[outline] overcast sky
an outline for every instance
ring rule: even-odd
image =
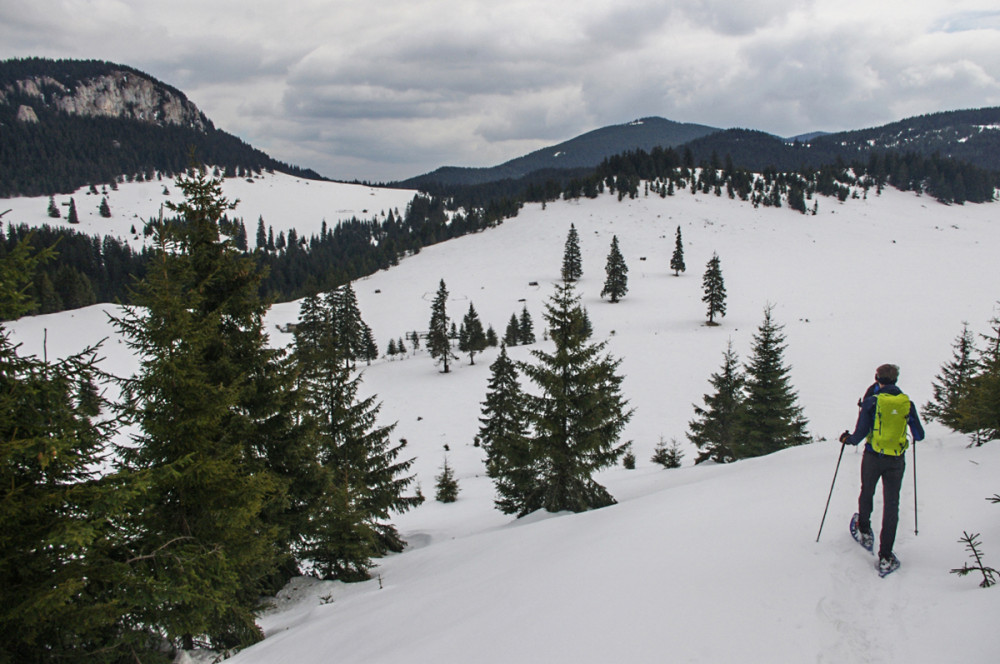
[[[490,166],[603,126],[652,115],[725,128],[746,127],[781,135],[863,128],[935,111],[1000,105],[1000,6],[996,0],[553,0],[0,0],[0,59],[32,56],[99,59],[130,65],[182,90],[218,126],[281,160],[339,179],[383,182],[418,175],[443,165]]]

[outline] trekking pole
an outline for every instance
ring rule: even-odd
[[[834,486],[841,462],[846,443],[842,443],[842,445],[838,459],[830,490],[819,529],[816,540],[817,544],[819,542],[822,530],[824,525]]]
[[[915,528],[914,533],[916,537],[919,533],[918,522],[917,493],[917,475],[916,452],[916,441],[914,438],[913,443],[913,472],[914,494],[914,516]]]

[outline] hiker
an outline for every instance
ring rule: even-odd
[[[861,488],[857,513],[851,523],[852,534],[868,550],[873,552],[874,543],[871,522],[874,494],[877,483],[881,480],[883,493],[883,517],[879,543],[879,573],[889,573],[900,565],[893,551],[898,520],[899,496],[905,469],[905,451],[908,446],[906,431],[908,426],[916,442],[924,439],[924,432],[915,406],[896,384],[900,370],[897,365],[883,364],[876,369],[875,382],[863,399],[854,433],[846,431],[840,436],[840,443],[856,445],[865,440],[865,450],[861,466]]]

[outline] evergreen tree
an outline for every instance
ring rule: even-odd
[[[491,375],[488,385],[486,398],[482,406],[478,439],[486,454],[486,465],[487,475],[494,480],[497,496],[494,504],[504,513],[522,516],[538,508],[525,500],[534,492],[538,477],[527,434],[525,397],[521,389],[516,367],[507,354],[505,346],[501,346],[500,354],[491,366]]]
[[[61,218],[61,213],[52,196],[49,197],[48,209],[47,213],[50,218]]]
[[[480,320],[471,302],[469,309],[463,320],[462,327],[462,334],[460,334],[459,345],[460,350],[469,354],[470,358],[470,365],[474,365],[474,355],[479,352],[483,351],[487,346],[487,339]]]
[[[724,317],[726,312],[726,291],[719,258],[717,254],[713,252],[713,256],[707,264],[703,279],[703,294],[702,301],[707,304],[708,325],[717,325],[714,320],[716,316]]]
[[[416,504],[417,498],[402,495],[414,478],[404,476],[414,460],[398,461],[406,442],[393,445],[389,439],[395,425],[380,426],[376,424],[381,405],[376,403],[374,396],[359,400],[357,396],[362,376],[352,377],[352,366],[345,360],[342,329],[333,308],[343,303],[326,298],[318,313],[313,313],[314,304],[304,304],[296,334],[295,357],[298,365],[299,389],[303,397],[303,416],[314,433],[315,458],[321,470],[319,498],[302,536],[301,555],[311,561],[322,577],[351,581],[366,580],[374,558],[391,551],[401,551],[405,544],[388,518],[392,512],[403,512]],[[398,352],[395,341],[390,339],[390,354]]]
[[[532,318],[525,305],[522,309],[518,326],[517,336],[518,342],[522,345],[530,345],[535,343],[536,339],[534,331],[534,327]]]
[[[449,320],[446,309],[448,293],[444,280],[442,279],[432,305],[427,344],[428,352],[437,363],[443,364],[443,373],[449,373],[449,361],[455,358],[452,352],[448,331]]]
[[[111,218],[111,212],[110,207],[107,201],[106,197],[103,197],[99,206],[99,213],[102,218]]]
[[[75,201],[72,197],[70,200],[70,207],[67,219],[68,223],[73,224],[79,224],[79,219],[77,211],[75,204]]]
[[[351,284],[347,283],[328,294],[329,305],[335,324],[335,332],[337,336],[337,344],[342,357],[347,364],[353,365],[356,360],[365,356],[366,342],[366,331],[368,327],[362,319],[355,292]],[[397,352],[405,352],[405,348],[400,348],[397,343]]]
[[[272,504],[281,500],[284,486],[268,468],[267,452],[284,436],[272,429],[283,424],[287,411],[287,379],[280,362],[281,352],[269,348],[262,324],[267,305],[258,297],[260,274],[251,260],[240,255],[219,235],[219,220],[233,205],[222,196],[221,183],[197,172],[177,180],[186,201],[169,207],[182,216],[183,222],[156,225],[154,264],[133,295],[134,302],[115,323],[140,362],[140,372],[123,385],[139,429],[132,444],[121,451],[125,469],[142,477],[148,502],[134,514],[137,531],[135,572],[142,583],[137,595],[148,600],[135,619],[162,634],[169,642],[191,649],[196,635],[207,635],[216,646],[230,647],[252,643],[262,637],[252,611],[268,577],[278,568],[282,554],[280,526],[264,518]]]
[[[924,407],[924,415],[930,419],[935,419],[951,429],[965,433],[974,432],[962,418],[961,402],[969,396],[969,390],[972,378],[978,373],[978,365],[974,337],[967,324],[963,324],[962,331],[953,344],[953,355],[951,360],[941,367],[941,371],[932,384],[933,398]]]
[[[731,339],[729,340],[723,359],[723,364],[720,371],[711,375],[709,381],[715,391],[712,395],[703,395],[704,407],[694,406],[696,419],[689,422],[688,438],[700,450],[695,464],[710,460],[720,463],[727,463],[735,460],[737,425],[740,416],[745,379],[739,364],[739,359],[733,348]]]
[[[436,500],[443,503],[449,503],[457,501],[459,490],[458,482],[455,478],[453,470],[449,465],[446,457],[443,464],[441,473],[435,477],[436,483]]]
[[[606,265],[606,280],[600,297],[609,296],[612,303],[616,303],[628,293],[627,277],[628,269],[620,250],[617,236],[613,236],[611,246]]]
[[[561,273],[563,281],[576,281],[582,277],[582,261],[579,243],[579,236],[574,224],[571,223],[571,227],[568,233],[565,245]]]
[[[679,273],[686,271],[681,231],[680,225],[676,228],[675,241],[675,246],[670,263],[670,269],[674,270],[675,276],[679,276]]]
[[[990,332],[981,336],[985,343],[977,361],[979,369],[970,381],[967,395],[960,403],[961,417],[965,430],[974,432],[974,442],[979,445],[991,440],[1000,438],[1000,316],[995,316],[990,323]]]
[[[390,339],[388,343],[386,353],[389,358],[392,359],[399,353],[395,339]]]
[[[784,365],[785,338],[782,333],[783,327],[774,323],[771,315],[773,307],[769,305],[765,310],[764,321],[753,338],[751,358],[745,369],[746,381],[746,395],[742,405],[737,427],[734,455],[737,459],[764,455],[789,447],[809,442],[806,423],[789,380],[790,369]]]
[[[519,342],[519,322],[516,314],[512,314],[507,326],[503,340],[503,343],[508,346],[516,346]]]
[[[262,251],[266,249],[267,245],[267,236],[263,218],[260,216],[258,220],[258,224],[256,232],[255,245],[256,249]]]
[[[97,472],[109,455],[117,423],[108,417],[108,406],[95,387],[108,379],[97,367],[96,346],[57,362],[19,355],[4,326],[0,326],[0,511],[0,662],[49,663],[55,656],[74,661],[112,662],[132,652],[143,652],[145,635],[122,618],[128,612],[127,573],[122,562],[125,542],[118,527],[135,497],[116,476]],[[22,240],[0,259],[0,321],[15,319],[36,307],[26,291],[39,265],[55,256],[51,248],[33,253],[29,238]]]
[[[660,465],[667,469],[679,468],[682,464],[683,453],[677,440],[673,438],[669,447],[668,447],[662,437],[661,437],[657,445],[651,458],[651,461]]]
[[[499,345],[499,339],[493,326],[489,325],[486,332],[486,342],[488,347],[495,347]]]
[[[577,512],[613,504],[615,500],[606,489],[592,478],[593,473],[616,464],[628,448],[629,443],[619,443],[619,435],[633,413],[621,393],[622,377],[616,373],[621,361],[602,354],[605,343],[589,343],[583,309],[571,282],[562,282],[547,305],[545,317],[550,338],[556,343],[554,352],[532,351],[537,364],[522,364],[521,369],[538,387],[539,393],[528,397],[528,416],[532,431],[531,436],[532,455],[538,468],[538,480],[532,492],[523,502],[532,509],[543,508],[552,512],[567,510]]]

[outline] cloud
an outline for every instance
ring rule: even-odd
[[[493,165],[599,127],[651,115],[722,127],[745,126],[783,135],[869,126],[923,112],[1000,104],[1000,14],[991,0],[671,0],[505,0],[383,0],[377,4],[326,0],[297,0],[291,7],[234,0],[93,0],[35,0],[29,3],[0,5],[0,57],[29,56],[97,58],[129,64],[181,89],[220,127],[283,160],[343,179],[390,180],[426,172],[444,164],[478,166]]]

